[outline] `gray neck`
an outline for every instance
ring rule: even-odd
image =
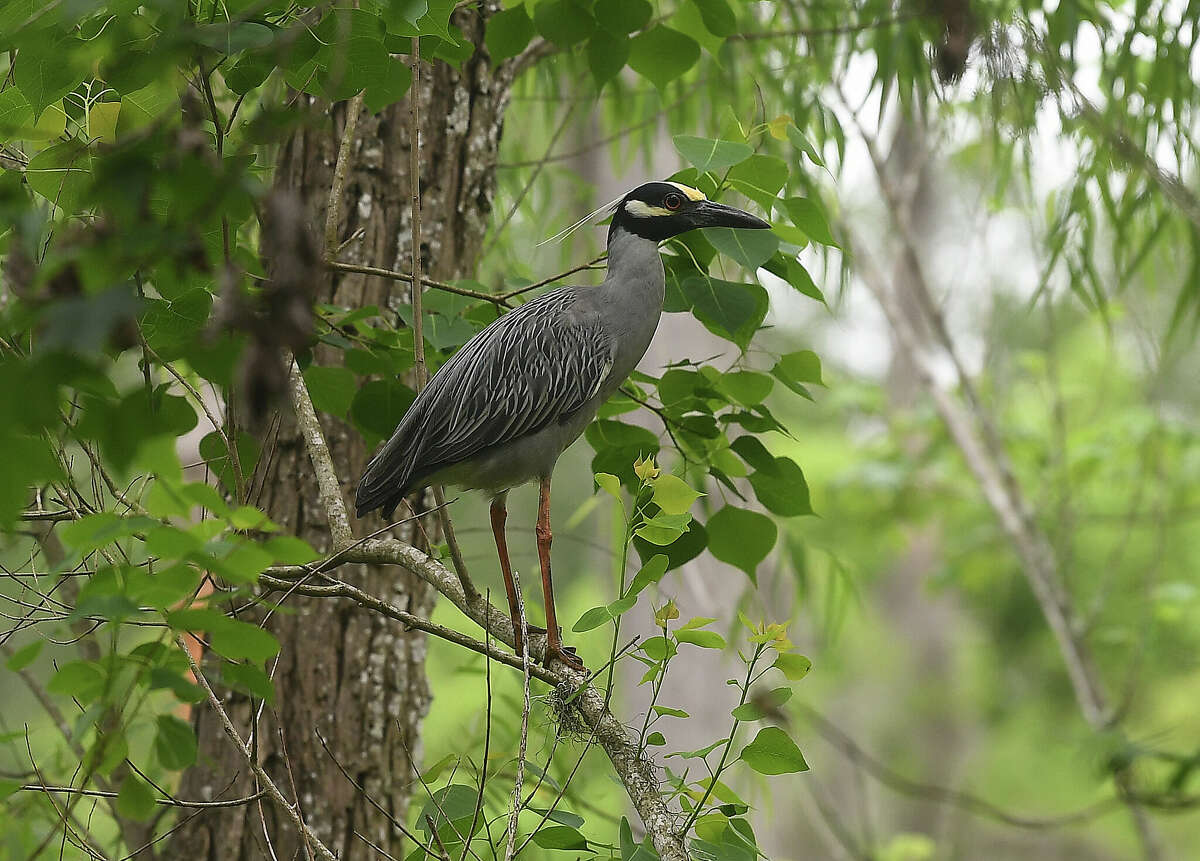
[[[598,394],[598,402],[603,402],[625,379],[645,354],[656,329],[661,315],[665,296],[665,273],[656,241],[644,239],[619,227],[612,231],[608,245],[608,272],[603,284],[595,289],[595,310],[611,331],[618,334],[614,352],[612,373]]]
[[[613,298],[632,302],[640,307],[653,306],[653,311],[656,315],[660,312],[665,294],[665,275],[657,242],[642,238],[621,228],[617,228],[611,233],[608,244],[607,274],[603,286],[617,294]]]

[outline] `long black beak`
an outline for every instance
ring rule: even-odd
[[[705,201],[692,212],[699,227],[718,227],[764,229],[770,229],[771,225],[767,222],[749,213],[723,204],[711,201]]]

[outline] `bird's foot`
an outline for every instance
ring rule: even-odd
[[[559,660],[575,671],[587,673],[586,666],[573,647],[565,647],[559,642],[547,643],[544,658],[544,665],[549,668],[553,660]]]
[[[515,654],[519,657],[524,653],[522,632],[519,627],[515,627],[515,642],[514,646]],[[539,636],[543,636],[547,634],[546,629],[538,626],[526,624],[526,628],[531,638]]]

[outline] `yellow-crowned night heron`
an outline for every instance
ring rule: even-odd
[[[607,275],[601,286],[556,288],[509,312],[475,335],[436,373],[405,414],[391,438],[367,466],[356,493],[357,515],[381,508],[389,518],[400,501],[413,490],[436,482],[483,490],[492,496],[491,521],[517,640],[517,653],[523,652],[516,596],[504,534],[506,494],[510,488],[538,479],[540,500],[536,531],[547,623],[544,658],[547,665],[556,658],[579,670],[584,666],[572,650],[563,649],[555,614],[551,576],[550,482],[555,463],[564,449],[580,435],[602,405],[625,380],[646,352],[661,316],[666,278],[657,246],[660,241],[699,227],[770,228],[768,223],[748,213],[709,200],[697,189],[673,182],[649,182],[631,191],[615,205],[608,237]]]

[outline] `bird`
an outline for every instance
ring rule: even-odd
[[[543,661],[548,668],[555,659],[580,672],[586,668],[573,649],[564,648],[556,619],[551,572],[550,488],[552,472],[561,453],[579,437],[607,399],[620,387],[647,351],[663,310],[666,280],[658,243],[684,232],[705,227],[769,229],[771,224],[749,213],[708,199],[702,191],[678,182],[654,181],[638,185],[615,203],[607,239],[607,274],[598,286],[565,286],[552,289],[506,313],[473,336],[438,369],[405,413],[390,438],[368,463],[356,490],[356,513],[360,517],[379,508],[389,520],[400,501],[413,491],[436,483],[481,491],[491,496],[490,519],[514,630],[517,655],[525,650],[505,532],[507,494],[512,488],[535,481],[540,486],[536,533],[547,627]]]

